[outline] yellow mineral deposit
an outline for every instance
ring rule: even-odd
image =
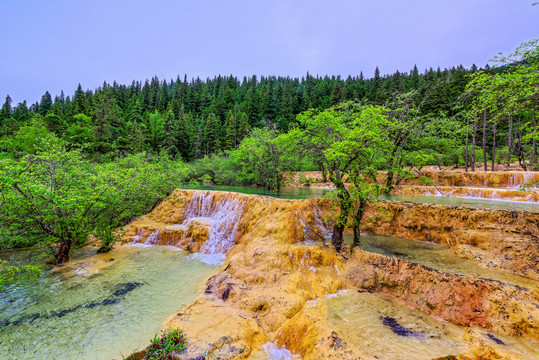
[[[269,359],[427,359],[454,355],[461,359],[539,359],[539,283],[537,226],[539,214],[392,202],[380,202],[367,211],[364,231],[400,236],[416,240],[440,243],[460,256],[497,271],[509,271],[526,277],[526,287],[504,282],[440,271],[393,257],[367,252],[358,248],[338,254],[320,239],[330,231],[323,221],[331,211],[332,204],[327,200],[287,200],[233,193],[178,190],[152,212],[127,226],[124,242],[173,246],[221,261],[221,270],[207,281],[204,293],[169,317],[163,326],[183,329],[189,340],[188,350],[181,358]],[[517,181],[513,174],[495,181]]]
[[[432,186],[400,185],[399,186],[395,186],[391,193],[397,195],[423,195],[444,196],[482,199],[503,200],[530,202],[539,202],[539,189],[520,190],[516,188],[492,188],[470,187]]]

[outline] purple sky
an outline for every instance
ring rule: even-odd
[[[199,76],[204,78],[216,75],[278,75],[303,76],[308,70],[311,74],[353,76],[362,72],[370,78],[378,65],[382,74],[409,71],[416,63],[421,72],[428,67],[449,67],[461,64],[467,67],[474,63],[481,67],[498,52],[509,52],[522,42],[539,37],[539,6],[532,6],[533,0],[355,0],[320,1],[316,0],[226,0],[174,1],[102,0],[82,1],[0,0],[0,105],[9,93],[15,104],[23,100],[34,103],[47,89],[54,96],[63,89],[66,95],[72,95],[80,82],[84,89],[94,89],[105,81],[125,84],[155,76],[168,79],[187,73],[188,78]]]

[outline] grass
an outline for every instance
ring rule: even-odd
[[[130,355],[124,360],[163,360],[174,359],[175,355],[185,351],[187,344],[186,338],[181,329],[165,329],[160,337],[157,333],[151,341],[151,345],[144,350]]]

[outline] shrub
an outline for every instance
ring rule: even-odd
[[[165,329],[160,337],[159,337],[157,333],[151,341],[151,345],[144,350],[131,354],[123,360],[162,360],[175,359],[175,355],[185,351],[187,345],[187,341],[181,329]]]

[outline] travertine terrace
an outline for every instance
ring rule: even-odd
[[[203,192],[178,190],[151,213],[129,225],[125,237],[126,241],[180,247],[188,251],[223,255],[224,262],[220,271],[207,281],[205,293],[170,317],[163,326],[183,328],[190,341],[188,351],[181,357],[187,359],[215,356],[226,359],[265,358],[261,345],[271,341],[306,359],[344,359],[371,358],[369,350],[351,340],[346,342],[342,327],[329,320],[327,298],[346,291],[370,293],[390,299],[413,311],[417,311],[457,327],[463,335],[458,335],[459,350],[461,359],[518,359],[522,354],[493,340],[504,337],[531,344],[539,340],[539,287],[528,288],[498,281],[443,272],[399,259],[355,249],[337,255],[330,246],[325,246],[312,234],[322,234],[327,230],[323,220],[331,211],[329,200],[283,200],[265,197],[222,192]],[[434,241],[450,248],[458,254],[483,265],[513,272],[537,280],[537,239],[534,228],[539,222],[539,213],[510,212],[392,202],[383,202],[385,216],[373,208],[368,211],[364,230],[397,235],[423,241]]]

